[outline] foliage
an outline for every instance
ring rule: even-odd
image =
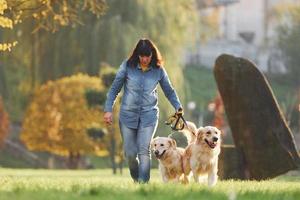
[[[220,8],[214,8],[209,11],[210,12],[205,12],[201,13],[201,16],[199,21],[201,28],[199,35],[200,33],[200,39],[202,42],[206,42],[210,39],[213,38],[218,37],[219,30],[220,24]]]
[[[92,128],[88,129],[88,136],[94,140],[98,140],[98,141],[102,139],[105,135],[105,131],[104,133],[103,129],[95,128]]]
[[[64,75],[69,75],[68,71],[68,67],[63,68],[62,66],[78,66],[78,63],[74,64],[70,62],[62,52],[67,52],[65,43],[58,40],[66,41],[59,36],[57,41],[62,47],[55,47],[55,43],[50,39],[56,37],[46,32],[55,32],[62,27],[66,28],[68,24],[73,27],[84,23],[83,16],[90,13],[97,18],[104,13],[107,8],[105,0],[84,0],[80,1],[66,0],[0,0],[0,47],[0,51],[8,50],[9,51],[17,44],[16,39],[18,42],[18,47],[8,54],[1,54],[0,73],[0,92],[9,103],[7,107],[12,119],[19,122],[22,117],[27,100],[35,88],[39,86],[42,79],[42,84],[50,79],[58,78]],[[67,64],[56,62],[59,54],[61,55],[62,60],[66,60]],[[50,49],[52,55],[56,52],[54,58],[44,53],[46,49]],[[81,59],[76,60],[77,54],[72,52],[72,60],[76,62]],[[59,72],[64,72],[59,74],[53,73],[58,71],[55,64],[59,65]],[[3,29],[3,26],[8,27],[10,30]],[[45,40],[50,42],[45,45]],[[13,41],[9,42],[1,43],[3,41]],[[44,61],[45,58],[49,58],[49,60]],[[62,51],[57,51],[57,49],[62,49]]]
[[[88,10],[94,14],[98,17],[104,13],[106,9],[106,5],[105,0],[90,0],[78,1],[75,3],[71,0],[63,0],[59,1],[53,0],[33,0],[29,1],[25,0],[0,0],[0,27],[13,29],[13,26],[21,22],[25,19],[31,19],[34,24],[34,28],[33,33],[41,29],[54,32],[58,30],[62,26],[72,25],[83,24],[79,13],[83,10]],[[17,43],[16,41],[8,43],[0,43],[0,51],[11,51],[12,46],[13,48]]]
[[[60,26],[74,25],[79,24],[83,24],[80,16],[80,12],[87,10],[91,12],[99,17],[106,9],[106,5],[105,0],[85,0],[81,1],[63,0],[58,1],[56,0],[33,0],[29,1],[23,0],[6,0],[11,14],[15,18],[15,22],[21,22],[25,19],[30,19],[34,21],[35,25],[34,32],[40,29],[45,29],[45,30],[54,32],[57,31]]]
[[[183,53],[184,47],[194,44],[193,38],[199,33],[195,30],[197,26],[197,11],[194,5],[194,0],[182,0],[173,2],[168,0],[157,1],[135,0],[126,0],[122,1],[112,0],[106,3],[107,7],[106,14],[99,19],[93,14],[89,13],[78,12],[78,16],[86,24],[77,27],[69,26],[63,27],[58,31],[54,33],[43,31],[48,29],[40,29],[32,34],[32,30],[36,29],[38,21],[31,18],[32,14],[25,20],[13,29],[11,33],[3,31],[2,38],[8,41],[17,39],[19,42],[17,47],[9,54],[5,54],[1,56],[4,68],[4,73],[0,73],[0,84],[7,85],[2,94],[6,93],[7,102],[14,102],[14,104],[8,107],[9,113],[13,114],[13,118],[18,120],[22,119],[22,113],[26,104],[26,100],[35,88],[49,80],[53,80],[64,76],[68,76],[78,72],[85,72],[91,75],[97,75],[101,63],[105,62],[112,66],[117,67],[128,55],[133,48],[138,39],[142,37],[149,37],[155,42],[162,53],[165,60],[165,67],[182,101],[184,102],[184,91],[181,58],[183,58]],[[160,107],[165,111],[160,113],[169,113],[174,111],[164,97],[160,98]]]
[[[300,40],[300,5],[296,3],[286,3],[286,4],[276,7],[275,8],[279,23],[278,29],[277,44],[279,48],[283,55],[284,61],[285,66],[287,70],[287,75],[282,81],[288,82],[290,86],[287,90],[284,90],[285,97],[286,99],[282,106],[289,124],[290,124],[291,128],[295,130],[295,132],[299,131],[299,113],[297,116],[297,112],[299,112],[300,98],[300,70],[299,66],[300,62],[299,46]]]
[[[13,29],[13,22],[10,18],[5,16],[4,13],[8,8],[8,6],[6,0],[0,0],[0,27],[4,28],[8,28]],[[0,51],[7,51],[5,50],[11,51],[11,48],[16,45],[16,42],[11,42],[13,43],[0,43]]]
[[[88,136],[87,129],[93,127],[99,127],[103,126],[101,119],[102,113],[99,109],[91,108],[88,107],[84,94],[84,90],[91,88],[99,91],[104,90],[99,79],[95,77],[80,74],[69,77],[65,77],[56,81],[50,81],[46,84],[41,86],[35,93],[31,103],[29,106],[24,119],[21,139],[30,150],[47,151],[55,154],[67,156],[73,153],[85,154],[90,153],[101,155],[106,155],[107,151],[105,146],[105,142],[101,143],[93,142]]]
[[[185,85],[183,75],[182,59],[184,55],[183,50],[192,45],[198,36],[197,15],[196,5],[194,0],[185,0],[173,1],[163,0],[159,1],[137,0],[126,0],[122,1],[112,0],[108,2],[109,9],[99,22],[96,24],[94,33],[95,43],[102,44],[93,48],[95,52],[99,52],[99,58],[113,66],[118,66],[123,60],[127,58],[138,40],[143,37],[150,38],[157,46],[161,52],[165,62],[164,65],[177,92],[182,103],[185,104]],[[175,111],[159,89],[159,105],[161,109],[160,116],[163,121],[169,114]],[[108,38],[116,38],[112,40]]]
[[[100,92],[96,90],[92,89],[89,89],[85,91],[85,95],[87,100],[88,105],[91,106],[99,106],[100,101],[101,102],[104,102],[106,99],[106,94],[104,92]],[[102,103],[101,104],[102,106]]]
[[[300,88],[300,70],[299,66],[300,60],[299,52],[300,34],[300,5],[294,4],[288,4],[282,8],[277,10],[280,22],[278,29],[278,46],[282,52],[284,56],[284,62],[288,72],[290,76],[290,81],[294,83],[296,87]]]
[[[117,168],[116,164],[119,164],[120,170],[122,169],[123,159],[123,151],[121,139],[121,133],[120,133],[118,116],[120,108],[120,102],[118,97],[114,105],[113,114],[113,123],[112,125],[108,127],[109,135],[109,149],[111,161],[113,172],[115,175]],[[112,67],[106,63],[102,63],[101,70],[100,68],[99,74],[100,78],[102,81],[105,88],[106,89],[102,92],[102,96],[106,95],[106,94],[112,83],[115,77],[117,70]],[[105,102],[106,97],[105,99],[99,100],[100,105],[101,107],[103,106]]]
[[[122,60],[130,53],[138,39],[142,37],[148,37],[154,41],[162,52],[164,57],[169,56],[177,63],[180,59],[180,55],[183,46],[187,44],[187,42],[194,42],[191,36],[195,36],[196,18],[196,12],[197,14],[195,3],[193,0],[181,0],[173,2],[166,0],[158,1],[136,0],[129,0],[121,1],[113,0],[108,3],[109,8],[110,8],[97,25],[99,26],[96,30],[100,35],[105,36],[99,38],[98,42],[108,49],[102,48],[100,50],[100,55],[103,60],[114,66],[119,65]],[[116,40],[108,40],[107,38],[112,37],[113,35]],[[171,59],[166,58],[166,61],[171,63]]]
[[[186,82],[191,86],[187,89],[190,93],[187,95],[189,96],[188,100],[190,101],[194,101],[198,104],[196,109],[206,109],[209,103],[213,100],[217,93],[217,88],[214,77],[212,69],[207,68],[202,66],[190,65],[188,65],[184,73],[184,78],[185,76]]]
[[[5,112],[4,107],[1,96],[0,97],[0,145],[2,145],[8,133],[9,127],[9,121],[8,114]]]
[[[131,179],[128,170],[124,170],[125,174],[121,175],[112,175],[110,170],[78,170],[74,171],[68,170],[26,170],[0,169],[0,194],[2,200],[20,199],[25,200],[34,200],[41,199],[46,200],[59,199],[63,200],[72,199],[137,199],[135,200],[144,199],[169,200],[178,199],[197,199],[201,200],[210,199],[218,200],[229,199],[248,200],[252,199],[261,200],[276,200],[283,199],[296,200],[300,198],[300,177],[299,172],[291,176],[285,176],[264,181],[243,181],[235,180],[219,181],[214,188],[210,188],[202,184],[197,184],[193,183],[188,185],[172,184],[168,184],[162,183],[158,170],[151,170],[151,179],[149,184],[135,184]]]
[[[183,1],[185,0],[176,1],[172,2],[167,0],[157,1],[135,0],[120,1],[112,0],[107,4],[110,8],[98,24],[97,34],[104,35],[97,40],[106,48],[98,47],[101,56],[99,57],[106,62],[114,66],[118,66],[130,53],[138,39],[142,37],[149,37],[157,45],[165,59],[165,66],[168,70],[172,80],[177,80],[176,88],[182,86],[182,82],[180,62],[183,55],[183,47],[193,42],[196,37],[195,32],[197,19],[195,14],[197,13],[195,4],[193,0]],[[108,40],[109,37],[119,38],[116,40]]]
[[[299,131],[299,117],[300,119],[299,110],[300,96],[299,89],[295,84],[295,83],[291,81],[290,74],[267,74],[267,78],[271,86],[275,96],[284,115],[287,122],[293,133],[298,133]]]
[[[104,86],[108,89],[111,85],[114,79],[117,72],[117,70],[111,66],[107,64],[102,64],[100,70],[99,75],[101,79],[103,82]]]

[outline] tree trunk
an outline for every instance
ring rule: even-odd
[[[1,61],[0,63],[0,96],[3,96],[3,99],[6,99],[8,96],[7,84],[6,79],[5,72],[3,67],[3,63]]]
[[[214,74],[217,82],[218,87],[224,103],[225,109],[232,132],[234,141],[237,148],[241,150],[246,164],[245,169],[248,168],[249,172],[249,178],[257,180],[271,178],[296,168],[300,166],[300,161],[293,136],[280,110],[277,102],[274,97],[271,89],[266,79],[259,71],[254,64],[247,60],[242,58],[238,58],[228,55],[222,55],[217,58],[214,70]]]
[[[38,74],[39,56],[39,33],[37,30],[37,32],[31,35],[32,44],[31,51],[31,62],[30,67],[31,85],[31,91],[32,93],[37,85],[38,81]]]
[[[80,153],[76,152],[70,152],[69,155],[67,162],[67,168],[72,169],[78,169],[80,158]]]

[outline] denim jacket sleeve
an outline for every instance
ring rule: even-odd
[[[182,106],[176,93],[176,92],[173,87],[170,81],[166,71],[163,67],[162,69],[161,72],[161,78],[159,82],[164,93],[167,98],[173,106],[174,107],[176,111],[180,108],[182,107]]]
[[[116,98],[123,86],[126,78],[126,61],[124,61],[121,65],[118,71],[112,84],[110,89],[107,94],[107,98],[104,107],[104,112],[112,112],[113,105],[114,105]]]

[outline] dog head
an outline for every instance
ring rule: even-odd
[[[197,139],[196,143],[206,143],[208,147],[209,147],[212,149],[216,148],[215,147],[220,145],[221,141],[221,132],[218,128],[211,126],[205,126],[207,127],[202,127],[198,129],[197,135]]]
[[[166,137],[157,137],[153,139],[151,143],[151,149],[154,153],[157,159],[161,159],[167,151],[173,150],[177,148],[176,141],[174,139]]]

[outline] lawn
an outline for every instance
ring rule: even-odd
[[[129,177],[127,168],[122,175],[112,175],[110,170],[91,170],[87,171],[81,170],[76,171],[68,170],[36,170],[0,169],[0,200],[15,200],[19,199],[26,200],[31,200],[40,199],[44,200],[89,199],[149,199],[161,200],[176,199],[227,199],[232,200],[236,199],[240,200],[247,199],[256,200],[260,199],[269,200],[267,199],[289,200],[300,199],[300,174],[284,176],[266,181],[234,181],[236,180],[221,181],[213,188],[198,184],[193,183],[189,185],[169,184],[162,184],[157,170],[152,170],[152,178],[150,184],[134,184]]]

